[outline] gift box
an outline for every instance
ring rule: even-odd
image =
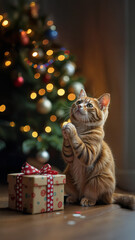
[[[26,164],[21,173],[8,174],[9,194],[9,208],[20,211],[33,214],[53,211],[60,210],[64,209],[64,185],[66,182],[66,176],[62,174],[57,174],[57,172],[56,171],[52,171],[50,165],[48,164],[44,166],[41,170],[36,169],[28,164]]]

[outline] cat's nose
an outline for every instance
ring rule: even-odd
[[[78,108],[82,108],[82,106],[80,105],[78,105]]]

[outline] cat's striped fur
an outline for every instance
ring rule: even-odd
[[[67,202],[72,203],[80,200],[80,204],[83,206],[90,206],[95,205],[97,201],[102,201],[107,204],[112,203],[118,203],[123,206],[135,209],[135,198],[132,196],[126,196],[114,194],[116,182],[115,179],[115,166],[113,156],[111,151],[108,145],[104,140],[104,131],[103,127],[108,115],[108,108],[110,101],[110,95],[106,94],[102,95],[99,99],[87,97],[86,92],[82,89],[80,93],[79,97],[76,102],[72,105],[70,114],[71,122],[64,126],[62,130],[63,134],[63,145],[62,152],[63,158],[67,164],[65,172],[67,179],[67,183],[65,189],[68,195]]]

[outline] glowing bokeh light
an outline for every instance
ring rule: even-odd
[[[30,131],[30,127],[31,126],[28,125],[24,126],[24,130],[23,128],[24,132],[29,132]]]
[[[11,127],[15,127],[15,122],[11,121],[13,122],[9,122],[11,123],[9,124]]]
[[[35,79],[39,79],[40,77],[40,73],[36,73],[34,76]]]
[[[49,50],[45,53],[49,56],[51,56],[53,54],[53,50],[49,49],[51,50]]]
[[[49,67],[47,71],[49,72],[47,73],[53,73],[54,72],[54,68],[53,67]]]
[[[59,55],[58,58],[59,61],[63,61],[65,58],[65,56],[63,55]]]
[[[4,20],[2,23],[3,28],[4,27],[7,27],[9,23],[9,21],[8,20]]]
[[[46,126],[45,128],[45,132],[48,133],[50,133],[52,130],[50,126]]]
[[[32,92],[30,95],[31,100],[32,99],[35,99],[37,97],[37,93],[36,92]]]
[[[0,107],[0,112],[4,112],[6,109],[6,107],[3,103]]]
[[[51,115],[50,118],[51,121],[54,122],[58,119],[57,118],[55,115]]]
[[[50,83],[46,85],[46,88],[48,92],[51,92],[53,90],[54,86],[52,83]]]
[[[1,14],[0,16],[0,21],[4,20],[3,19],[3,16]]]
[[[11,65],[11,61],[10,60],[6,60],[8,61],[5,61],[5,66],[7,67]]]
[[[47,23],[48,27],[49,26],[53,25],[53,21],[52,20],[48,20]]]
[[[49,40],[47,39],[45,39],[42,41],[43,45],[47,45],[49,42]]]
[[[36,138],[37,136],[38,138],[38,133],[35,131],[32,132],[32,137]]]
[[[63,96],[65,94],[65,90],[61,88],[62,89],[58,89],[57,93],[59,96]]]
[[[32,29],[28,29],[26,32],[27,34],[31,34],[32,33]]]
[[[32,54],[33,57],[37,57],[38,56],[38,52],[34,51]]]
[[[68,100],[72,101],[75,100],[76,96],[74,93],[70,93],[68,96]]]
[[[39,89],[38,93],[41,97],[42,96],[45,94],[45,89]]]

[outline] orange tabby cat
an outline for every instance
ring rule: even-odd
[[[79,201],[82,206],[91,206],[95,205],[97,201],[101,201],[107,204],[114,203],[118,203],[124,207],[128,207],[135,210],[135,200],[134,196],[126,196],[122,194],[118,194],[114,193],[115,189],[116,182],[115,177],[115,166],[113,156],[111,151],[108,145],[104,140],[104,131],[103,127],[108,116],[108,107],[110,103],[110,94],[103,94],[99,99],[87,97],[86,92],[82,89],[80,93],[79,97],[76,102],[72,104],[70,115],[71,123],[64,125],[62,130],[63,134],[63,145],[62,152],[63,158],[68,164],[65,173],[67,178],[67,182],[65,188],[67,194],[70,194],[67,198],[67,203],[73,203]]]

